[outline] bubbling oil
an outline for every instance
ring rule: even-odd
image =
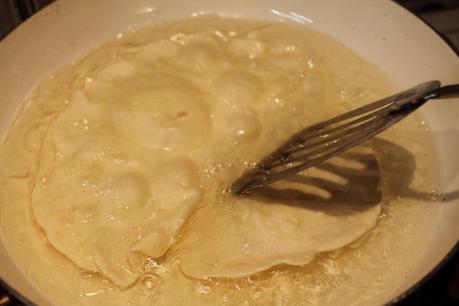
[[[204,127],[217,135],[211,150],[192,151],[202,141],[172,136],[163,147],[165,153],[178,151],[199,164],[204,200],[196,208],[195,213],[212,205],[218,205],[228,197],[228,185],[234,177],[301,128],[392,93],[398,89],[378,68],[362,59],[336,41],[306,28],[285,23],[274,24],[240,19],[194,18],[151,27],[128,34],[93,51],[81,61],[56,73],[53,77],[43,81],[26,105],[1,148],[2,192],[0,222],[6,244],[17,263],[34,283],[55,303],[65,305],[338,305],[367,305],[387,302],[416,264],[425,250],[436,213],[436,196],[440,193],[438,175],[434,172],[436,160],[429,129],[422,117],[414,114],[371,142],[381,176],[382,209],[375,226],[357,240],[337,250],[317,254],[312,262],[303,266],[278,265],[267,270],[240,278],[219,278],[197,279],[185,275],[180,268],[180,255],[176,248],[187,235],[187,226],[169,241],[170,250],[158,258],[131,258],[140,262],[135,273],[142,276],[131,286],[123,290],[100,273],[81,269],[50,244],[43,230],[35,220],[31,207],[30,194],[37,182],[38,156],[50,125],[66,108],[75,91],[84,90],[89,99],[103,99],[108,83],[124,78],[136,78],[148,69],[176,73],[203,91],[211,90],[216,96],[210,106],[210,118],[225,118]],[[156,146],[162,138],[146,137],[134,126],[128,133],[139,132],[133,139],[147,146]],[[91,118],[78,118],[80,124],[85,131],[91,130]],[[173,121],[177,124],[189,114],[181,111]],[[188,49],[182,47],[195,40],[199,42]],[[217,103],[230,107],[218,109]],[[178,126],[170,125],[170,131]]]

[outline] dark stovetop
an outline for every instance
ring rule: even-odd
[[[459,252],[456,252],[431,278],[420,286],[418,290],[408,296],[396,305],[403,306],[459,306]],[[455,47],[458,54],[459,46],[459,0],[398,0],[396,1],[420,17],[434,28],[444,39],[448,40],[451,46]],[[6,35],[19,24],[41,8],[55,0],[0,0],[0,39]],[[2,289],[0,286],[0,306],[9,305],[22,305],[20,302],[6,299],[2,301]]]

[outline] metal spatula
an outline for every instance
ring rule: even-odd
[[[441,87],[440,81],[430,81],[375,102],[306,128],[292,136],[288,141],[262,160],[253,168],[246,171],[243,176],[234,182],[231,189],[236,195],[248,195],[267,185],[283,179],[321,163],[359,144],[380,133],[401,120],[431,99],[446,98],[459,98],[459,84]]]

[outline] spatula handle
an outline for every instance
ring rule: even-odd
[[[439,99],[450,98],[459,98],[459,84],[456,84],[452,85],[444,86],[436,90],[431,98]]]

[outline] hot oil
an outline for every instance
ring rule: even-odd
[[[146,274],[135,286],[122,293],[113,288],[106,292],[97,291],[99,297],[90,295],[85,298],[89,302],[102,302],[115,296],[128,297],[128,301],[137,301],[142,296],[141,302],[157,303],[161,305],[191,304],[228,305],[336,305],[346,301],[346,305],[360,305],[377,304],[387,300],[399,287],[410,270],[414,268],[428,241],[431,228],[435,216],[439,186],[431,171],[435,163],[435,155],[431,148],[429,131],[418,131],[421,120],[414,115],[400,126],[386,133],[373,143],[383,177],[381,188],[384,195],[382,210],[376,226],[362,237],[347,246],[335,251],[321,253],[310,263],[303,267],[281,265],[259,273],[238,279],[219,279],[197,280],[184,276],[176,266],[178,259],[173,252],[158,261],[151,259],[145,265]],[[401,143],[406,142],[419,149],[417,160],[411,160],[413,151],[409,152],[392,142],[383,139],[395,139]],[[221,189],[222,196],[217,197],[222,201],[228,201],[228,190]],[[426,174],[413,177],[411,181],[406,181],[410,171]],[[404,169],[399,176],[394,176],[393,171],[398,168]],[[413,129],[417,130],[416,137],[412,133]],[[186,230],[181,235],[186,236]]]
[[[72,91],[87,90],[88,98],[97,100],[108,82],[116,82],[117,75],[107,68],[114,62],[130,61],[136,64],[137,73],[133,78],[159,70],[177,73],[205,92],[217,77],[224,84],[233,78],[247,80],[249,90],[234,93],[218,86],[212,90],[216,98],[212,101],[210,116],[218,119],[211,127],[215,136],[205,149],[185,150],[187,158],[194,159],[199,165],[203,198],[187,222],[192,225],[195,216],[217,205],[227,205],[231,200],[227,187],[235,178],[300,128],[393,93],[398,89],[378,68],[364,61],[339,43],[318,33],[292,25],[273,26],[262,22],[208,18],[198,18],[140,30],[97,49],[80,62],[58,73],[40,87],[9,133],[9,142],[3,143],[1,155],[2,177],[1,227],[11,254],[33,282],[57,304],[118,305],[154,304],[159,305],[355,305],[382,304],[390,298],[417,263],[425,250],[436,213],[436,195],[440,193],[439,174],[435,173],[436,157],[427,126],[419,114],[413,115],[369,143],[378,163],[382,207],[376,226],[355,241],[337,250],[317,254],[311,262],[304,266],[279,265],[255,274],[235,279],[215,278],[200,280],[184,275],[180,269],[180,244],[187,236],[187,224],[170,243],[171,249],[159,259],[140,255],[132,260],[140,263],[135,272],[142,276],[131,286],[123,290],[99,273],[82,270],[49,243],[44,232],[36,222],[31,209],[30,190],[35,185],[40,147],[52,121],[67,107]],[[215,53],[216,45],[234,38],[255,39],[266,36],[277,42],[265,50],[251,40],[248,45],[235,45],[236,51],[225,49]],[[177,46],[168,42],[182,45],[195,38],[200,42],[188,52],[168,59]],[[235,69],[248,71],[263,80],[262,84],[246,75],[220,72]],[[164,146],[163,151],[151,156],[180,155],[171,146]],[[299,40],[308,50],[296,53],[301,46],[295,45]],[[236,230],[237,224],[228,224],[228,231]],[[178,122],[188,114],[183,113],[172,122]],[[260,55],[268,49],[274,56]],[[247,110],[241,102],[252,103]],[[346,179],[346,172],[336,179]],[[118,67],[123,75],[128,70]],[[102,81],[97,77],[103,70]],[[221,109],[216,105],[230,105]],[[85,122],[85,117],[74,122]]]

